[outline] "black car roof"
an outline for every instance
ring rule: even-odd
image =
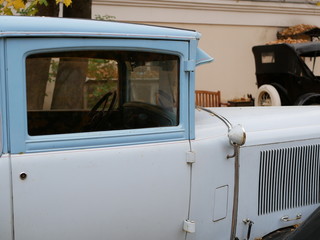
[[[298,55],[306,57],[311,57],[320,56],[320,42],[310,42],[306,43],[290,44],[287,44],[294,49],[297,53]]]
[[[283,43],[268,45],[253,46],[253,51],[261,54],[263,52],[266,50],[270,51],[274,49],[274,50],[278,51],[281,49],[292,49],[298,55],[304,57],[311,57],[320,56],[320,41],[318,42],[313,42],[299,43],[291,44],[287,43]]]

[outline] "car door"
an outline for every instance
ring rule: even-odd
[[[188,131],[188,105],[184,95],[179,93],[187,90],[186,75],[182,67],[188,51],[188,43],[173,41],[155,45],[153,41],[91,39],[28,39],[7,39],[7,50],[11,53],[7,61],[8,117],[10,124],[10,138],[15,240],[30,239],[34,240],[79,239],[184,239],[185,235],[182,229],[182,223],[188,216],[190,180],[190,167],[186,162],[186,154],[189,150]],[[103,75],[104,71],[110,73],[113,64],[117,65],[115,74]],[[138,91],[143,87],[153,92],[147,96],[145,91]],[[41,71],[48,73],[45,84],[41,82],[44,76]],[[169,98],[160,92],[170,92]],[[164,84],[161,78],[171,82]],[[114,92],[114,98],[108,92]],[[107,124],[100,124],[107,119]],[[144,103],[137,106],[136,102]],[[135,54],[138,50],[142,54]]]

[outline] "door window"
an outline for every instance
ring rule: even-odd
[[[147,52],[125,51],[71,51],[69,52],[61,52],[34,54],[27,57],[26,62],[27,109],[28,129],[28,134],[32,136],[41,135],[88,132],[171,126],[177,126],[179,122],[179,91],[179,57],[174,55]]]

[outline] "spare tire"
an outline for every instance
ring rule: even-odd
[[[276,88],[271,85],[266,84],[261,86],[260,86],[257,92],[255,103],[255,106],[281,106],[281,101],[280,96]]]

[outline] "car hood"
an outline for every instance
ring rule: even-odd
[[[245,129],[247,136],[246,146],[261,144],[277,143],[305,139],[320,138],[320,106],[290,106],[288,107],[240,107],[218,108],[208,108],[212,111],[224,117],[233,125],[241,124]],[[196,110],[195,118],[196,126],[195,132],[196,136],[196,140],[226,136],[227,139],[228,127],[219,119],[202,110]]]

